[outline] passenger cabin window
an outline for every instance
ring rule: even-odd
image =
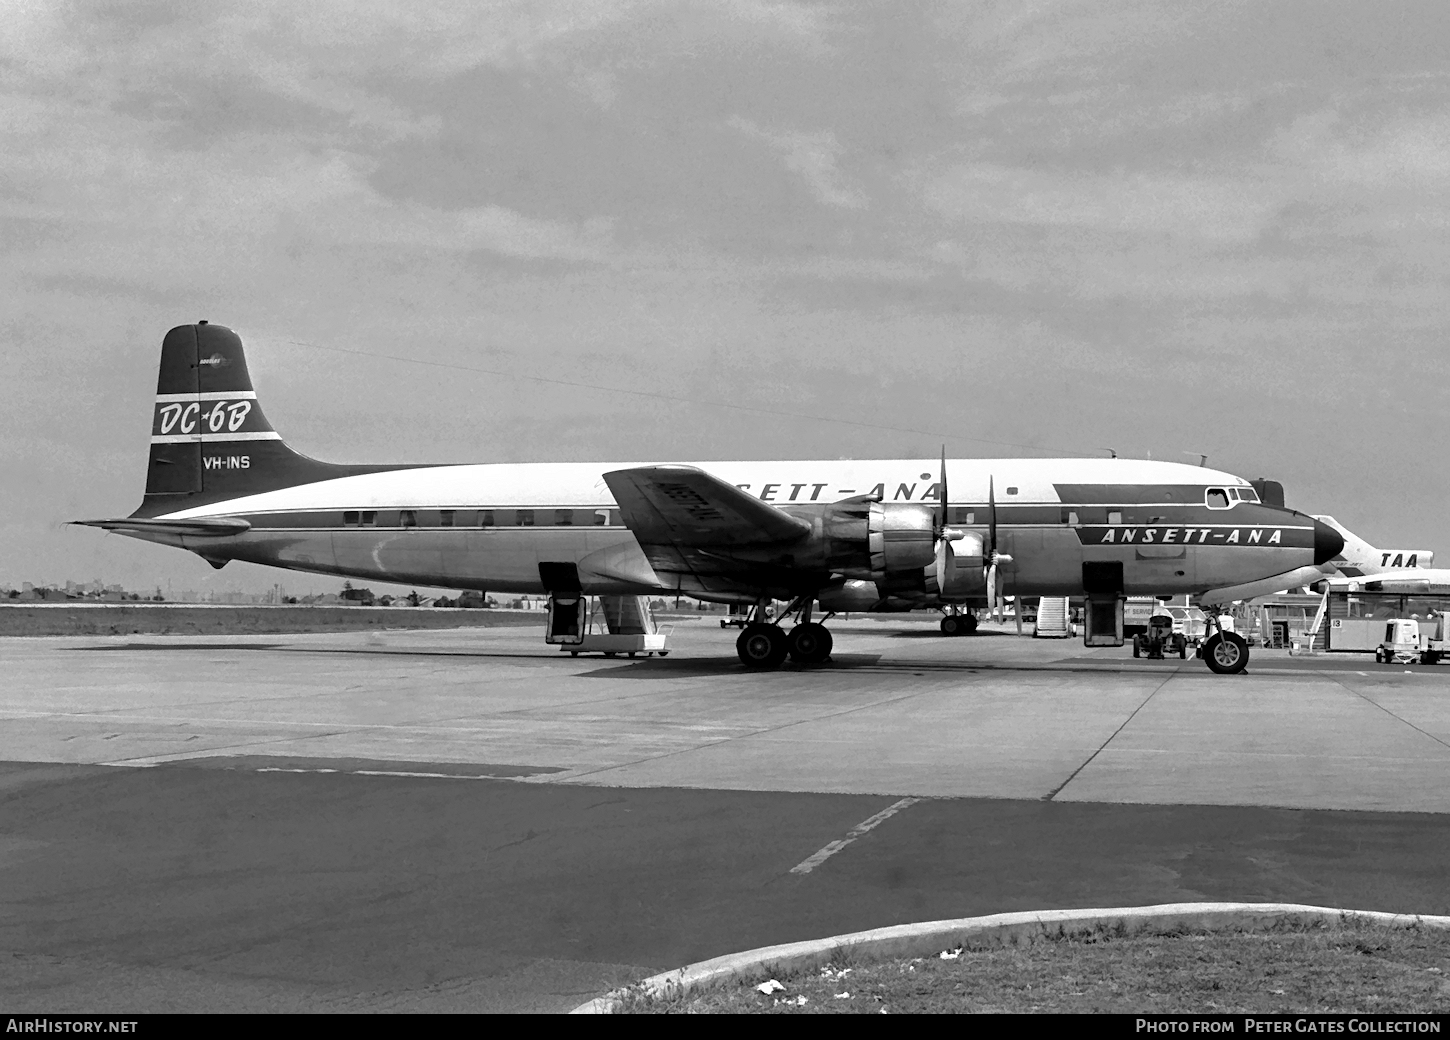
[[[495,518],[493,510],[480,510],[478,514],[478,526],[483,527],[490,527],[495,525]]]
[[[376,525],[376,521],[377,515],[376,511],[361,511],[361,525],[364,527],[372,527]]]
[[[1107,512],[1107,525],[1121,525],[1123,522],[1123,513],[1119,510],[1112,510]]]
[[[343,515],[343,521],[345,526],[358,526],[360,522],[360,511],[345,511]]]
[[[530,509],[521,509],[516,511],[516,526],[534,526],[534,510]]]
[[[439,522],[441,527],[453,527],[455,524],[455,510],[440,510],[439,517]]]
[[[1206,503],[1209,509],[1228,509],[1231,505],[1227,491],[1221,488],[1209,488],[1206,492]]]
[[[975,524],[975,519],[974,512],[963,507],[951,507],[948,512],[951,517],[950,522],[964,524]]]
[[[609,510],[605,509],[593,510],[593,526],[607,526],[609,522]]]
[[[1006,488],[1006,494],[1011,495],[1017,495],[1019,492],[1019,488],[1015,486],[1010,486]]]
[[[412,510],[400,510],[400,526],[406,528],[417,527],[417,522],[416,511]]]
[[[554,512],[554,520],[555,526],[573,526],[573,511],[568,509],[556,509]]]

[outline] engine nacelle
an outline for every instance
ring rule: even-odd
[[[822,532],[826,545],[826,563],[831,570],[848,578],[875,583],[883,597],[890,592],[925,592],[936,560],[935,509],[928,506],[861,501],[849,501],[828,506],[822,518]]]
[[[882,597],[874,582],[852,578],[840,586],[821,590],[817,595],[817,602],[821,610],[834,613],[865,612],[878,608],[882,601]]]

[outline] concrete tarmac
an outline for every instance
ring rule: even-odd
[[[0,642],[0,807],[1,1005],[14,1010],[563,1010],[628,978],[743,948],[915,920],[1026,909],[1214,899],[1282,900],[1423,913],[1450,913],[1445,865],[1450,840],[1450,667],[1383,667],[1362,656],[1297,658],[1256,650],[1247,676],[1213,677],[1199,661],[1137,662],[1129,652],[992,634],[948,640],[918,620],[834,622],[838,652],[830,667],[753,675],[739,668],[730,633],[703,619],[678,625],[669,659],[575,658],[546,648],[532,630],[207,638],[17,639]],[[891,805],[899,811],[805,872],[791,872]]]

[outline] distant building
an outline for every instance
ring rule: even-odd
[[[353,588],[348,586],[343,589],[338,598],[340,602],[350,605],[367,606],[373,606],[376,602],[373,592],[366,588]],[[390,600],[390,596],[385,598]]]

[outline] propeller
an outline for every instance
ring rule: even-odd
[[[966,532],[949,527],[949,499],[947,478],[945,445],[942,449],[940,469],[939,496],[933,518],[936,561],[936,572],[938,576],[939,588],[943,593],[947,590],[948,577],[952,572],[954,565],[954,553],[950,543],[966,537]]]
[[[998,623],[1002,622],[1005,605],[1003,594],[997,583],[999,563],[1012,563],[1012,556],[998,552],[997,519],[994,485],[994,477],[989,474],[989,499],[988,508],[989,530],[989,541],[987,557],[986,587],[989,609],[996,607]]]

